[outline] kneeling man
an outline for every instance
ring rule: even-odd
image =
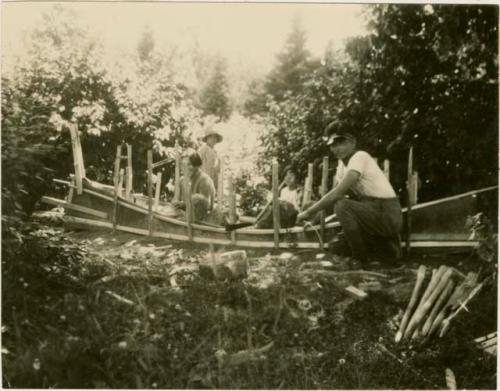
[[[324,209],[333,204],[336,215],[343,229],[345,237],[354,258],[365,263],[368,259],[367,238],[371,236],[384,241],[393,258],[398,258],[402,255],[399,236],[403,223],[400,203],[392,186],[376,162],[367,152],[356,149],[356,139],[348,133],[333,133],[333,124],[329,124],[325,130],[325,141],[334,155],[339,159],[334,187],[316,203],[298,215],[297,221],[306,220],[313,216],[319,211]],[[346,197],[348,192],[355,195],[351,198]]]

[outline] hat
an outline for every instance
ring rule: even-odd
[[[335,133],[329,136],[324,136],[323,138],[327,145],[328,146],[332,145],[336,140],[340,139],[344,139],[352,141],[356,141],[355,137],[350,134],[346,133]]]
[[[345,139],[353,141],[357,141],[355,137],[349,133],[337,132],[333,131],[336,125],[335,121],[331,121],[327,126],[324,131],[323,141],[329,146],[333,144],[337,139]]]
[[[205,128],[204,135],[202,139],[205,143],[208,137],[212,135],[216,135],[217,137],[217,143],[219,143],[223,140],[223,136],[215,130],[214,130],[212,126]]]

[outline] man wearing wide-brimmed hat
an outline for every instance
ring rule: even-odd
[[[214,148],[215,144],[220,143],[223,139],[222,135],[215,130],[212,126],[207,126],[205,129],[203,138],[202,139],[205,144],[199,148],[198,153],[202,160],[202,164],[201,169],[211,177],[213,181],[216,188],[218,183],[218,176],[220,168],[220,160]]]

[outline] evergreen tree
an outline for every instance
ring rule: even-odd
[[[232,111],[232,106],[228,92],[228,84],[226,74],[226,65],[224,60],[219,58],[215,63],[212,75],[202,90],[200,96],[200,107],[204,115],[213,115],[220,121],[225,121],[230,118]]]
[[[266,93],[270,94],[276,102],[281,102],[287,94],[294,94],[300,91],[302,87],[303,80],[315,67],[319,65],[317,60],[312,60],[311,53],[306,47],[306,33],[301,24],[300,18],[297,16],[293,21],[292,26],[292,30],[287,39],[282,52],[277,55],[278,64],[271,72],[267,78],[265,85]]]
[[[140,61],[146,61],[150,59],[155,47],[155,43],[154,38],[152,33],[150,29],[144,31],[138,44],[137,49]]]

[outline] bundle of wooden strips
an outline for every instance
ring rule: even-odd
[[[437,269],[432,270],[427,286],[424,291],[426,276],[426,267],[421,265],[417,272],[416,282],[409,302],[395,337],[396,342],[406,339],[430,338],[439,329],[439,337],[443,336],[449,328],[451,320],[460,312],[481,288],[483,284],[477,284],[477,274],[471,272],[465,277],[453,268],[442,265]]]
[[[474,338],[474,342],[478,345],[479,348],[483,350],[487,353],[494,355],[496,355],[497,349],[497,332],[493,332],[489,334],[475,339]]]

